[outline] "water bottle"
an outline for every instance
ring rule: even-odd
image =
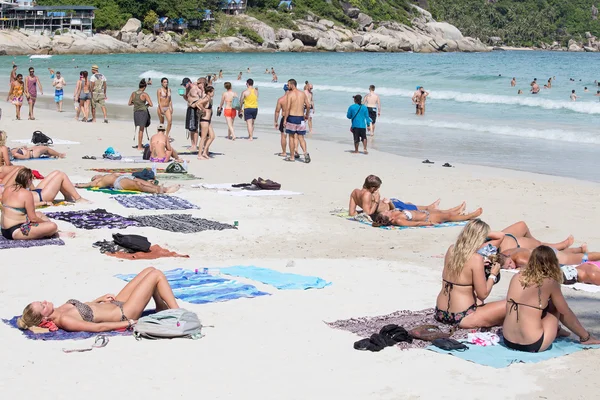
[[[186,173],[188,172],[188,164],[187,160],[184,160],[183,167]]]
[[[155,177],[156,177],[157,171],[157,164],[155,163],[153,163],[152,167],[152,171]]]

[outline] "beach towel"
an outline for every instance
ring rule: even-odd
[[[181,198],[164,194],[156,194],[158,195],[136,196],[119,195],[110,197],[123,206],[129,208],[134,208],[142,210],[176,210],[199,209],[199,207]]]
[[[124,194],[126,195],[139,194],[143,192],[128,190],[121,190],[110,188],[88,187],[87,186],[86,190],[94,192],[98,192],[110,194]]]
[[[226,301],[241,298],[250,298],[260,296],[268,295],[270,294],[259,290],[254,286],[240,283],[234,280],[214,276],[206,274],[201,274],[179,268],[164,272],[176,298],[190,303],[197,304]],[[132,280],[137,274],[130,274],[126,275],[116,275],[114,276],[127,282]]]
[[[377,228],[383,229],[390,230],[403,230],[407,229],[428,228],[441,228],[448,227],[465,226],[469,221],[463,221],[461,222],[445,222],[445,223],[428,226],[409,227],[403,226],[382,226]],[[372,226],[372,223],[367,220],[368,219],[363,218],[363,214],[359,214],[356,216],[350,216],[347,211],[340,212],[336,210],[331,212],[332,215],[346,219],[352,221],[358,222],[365,225]]]
[[[318,277],[301,275],[290,273],[284,273],[271,269],[252,266],[233,266],[224,268],[219,269],[222,274],[250,279],[256,281],[273,286],[281,290],[295,290],[318,289],[331,285],[331,282],[328,282]]]
[[[78,340],[91,338],[97,336],[99,332],[70,332],[60,329],[54,332],[40,333],[35,333],[30,330],[20,330],[17,325],[17,320],[20,316],[16,316],[10,319],[2,319],[3,322],[8,325],[19,330],[23,335],[29,339],[36,340],[52,341],[57,340]],[[132,331],[121,330],[117,331],[102,332],[102,335],[109,336],[130,336]]]
[[[185,151],[177,151],[177,154],[180,155],[198,155],[199,152],[197,151],[192,152],[187,150]],[[214,152],[209,152],[209,156],[213,156],[224,155],[224,153]]]
[[[160,181],[163,180],[199,180],[203,178],[199,177],[198,177],[192,174],[187,173],[183,174],[179,173],[162,173],[156,175],[156,179]]]
[[[275,196],[286,196],[301,195],[304,193],[284,190],[241,190],[237,191],[217,191],[218,194],[240,197],[252,197]]]
[[[590,349],[600,349],[600,345],[583,345],[576,341],[566,338],[559,338],[554,341],[552,345],[548,350],[538,353],[532,353],[517,351],[504,346],[502,339],[500,345],[492,346],[481,346],[465,343],[469,349],[462,352],[458,351],[446,351],[432,345],[427,347],[427,349],[438,353],[452,355],[464,360],[473,362],[478,364],[495,368],[503,368],[515,363],[535,363],[566,355],[583,350]]]
[[[93,171],[105,173],[128,173],[139,172],[143,170],[145,168],[91,168],[86,170],[91,171]],[[165,172],[165,169],[157,168],[156,172]]]
[[[56,145],[76,145],[81,143],[79,142],[74,141],[59,139],[52,139],[53,144]],[[34,145],[31,141],[31,139],[14,139],[10,141],[16,143],[29,144]]]
[[[94,209],[96,210],[76,211],[46,213],[47,218],[55,219],[68,222],[72,224],[77,228],[89,230],[106,228],[111,229],[122,229],[131,226],[138,226],[137,222],[119,215],[108,212],[104,209]]]
[[[402,327],[408,331],[422,325],[433,325],[439,327],[442,332],[451,333],[451,326],[440,323],[434,319],[434,308],[416,311],[406,310],[397,311],[393,313],[385,315],[353,318],[345,320],[340,320],[333,322],[326,322],[327,325],[335,329],[340,329],[354,333],[361,337],[367,337],[380,331],[382,327],[390,324],[394,324]],[[411,343],[402,342],[396,345],[402,349],[417,348],[425,348],[430,345],[430,342],[416,339]],[[456,329],[450,337],[457,340],[466,339],[469,332],[475,331],[471,329]],[[501,328],[497,327],[487,331],[497,334]]]
[[[194,188],[215,189],[221,189],[228,190],[226,189],[233,190],[238,190],[237,188],[233,188],[233,186],[231,186],[235,183],[231,183],[211,184],[206,183],[202,184],[194,184],[190,186]]]
[[[106,252],[103,254],[113,257],[121,259],[130,260],[147,260],[170,257],[174,257],[189,258],[189,255],[185,255],[170,251],[158,245],[152,245],[149,252],[137,252],[131,253],[119,251],[114,253]]]
[[[9,240],[0,235],[0,249],[24,248],[37,247],[51,245],[57,245],[61,246],[65,244],[63,240],[59,238],[55,238],[34,240]]]
[[[13,162],[24,162],[31,161],[50,160],[57,160],[58,158],[46,156],[42,156],[37,158],[21,159],[15,159],[11,161]]]
[[[116,158],[118,159],[103,158],[103,160],[107,162],[120,163],[150,163],[150,161],[148,160],[144,160],[142,156],[122,156],[120,159]]]
[[[562,288],[569,288],[575,290],[583,291],[591,293],[596,293],[600,292],[600,286],[596,285],[581,283],[577,283],[568,285],[564,284],[561,284]],[[501,271],[504,272],[512,274],[518,273],[519,271],[518,269],[514,269],[512,270],[507,269]]]
[[[209,230],[214,230],[237,229],[235,226],[201,218],[195,218],[190,214],[162,214],[160,215],[136,216],[131,216],[128,218],[137,221],[139,226],[151,227],[172,232],[185,233],[194,233]]]

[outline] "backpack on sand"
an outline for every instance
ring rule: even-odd
[[[42,132],[38,130],[39,131],[34,131],[32,137],[31,142],[36,145],[51,145],[53,144],[53,140]]]
[[[197,315],[187,310],[181,308],[179,309],[170,309],[146,316],[140,318],[133,329],[133,333],[136,340],[147,339],[161,339],[184,338],[198,339],[203,336],[201,333],[202,325]]]

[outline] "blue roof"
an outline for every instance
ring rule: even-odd
[[[279,6],[283,5],[287,5],[288,6],[292,5],[292,1],[290,0],[282,0],[281,2],[280,0]]]

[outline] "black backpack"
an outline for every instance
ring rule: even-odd
[[[150,144],[149,146],[148,144],[144,146],[143,159],[144,160],[150,160],[151,155]]]
[[[53,140],[42,132],[40,131],[34,131],[32,137],[31,142],[36,145],[51,145],[53,144]]]
[[[116,244],[131,250],[135,252],[149,252],[151,244],[146,237],[138,235],[124,235],[117,233],[112,235],[113,239]]]

